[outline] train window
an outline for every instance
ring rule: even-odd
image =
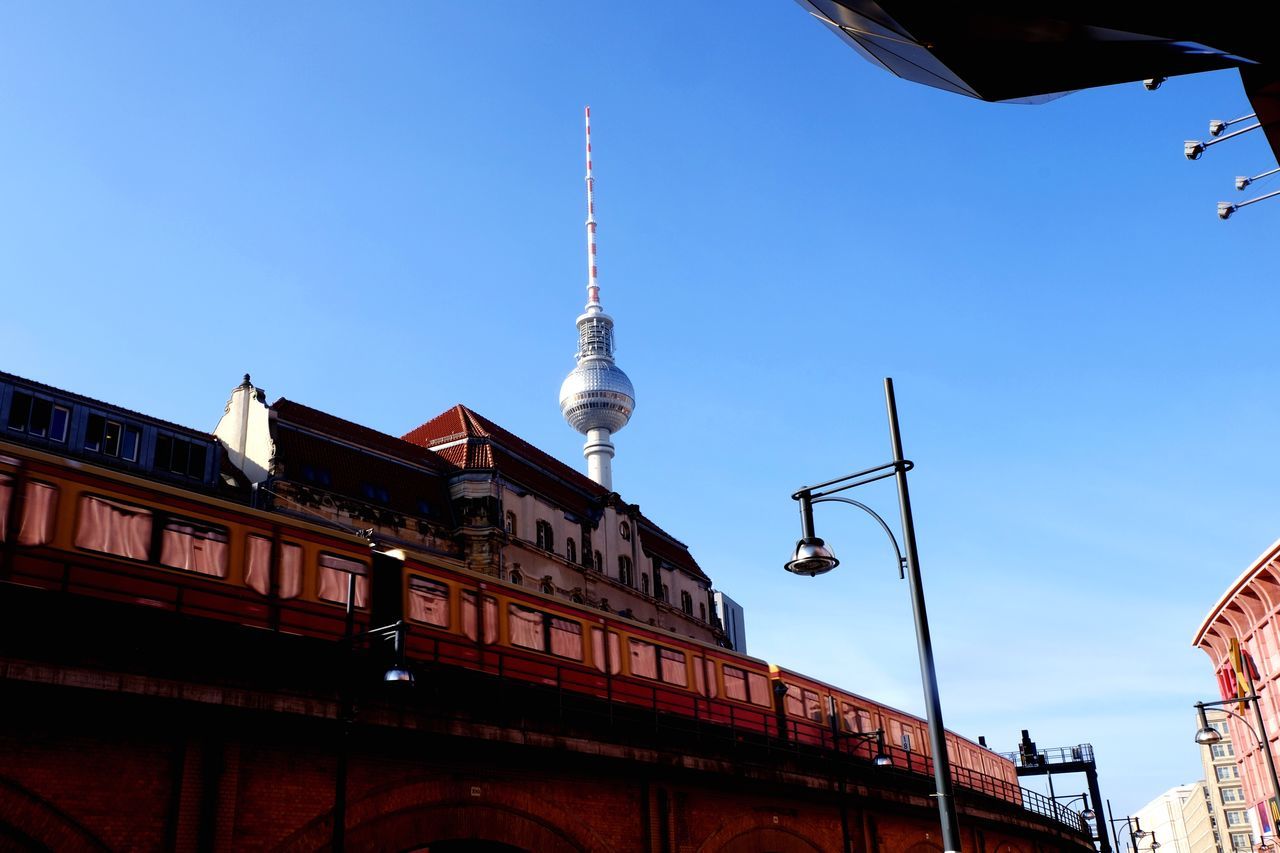
[[[542,614],[538,611],[523,607],[516,604],[510,604],[508,610],[508,618],[510,641],[513,645],[538,651],[546,651],[546,644],[544,635]]]
[[[744,670],[725,664],[722,668],[726,698],[742,701],[748,701],[746,674]]]
[[[476,640],[478,636],[477,621],[477,593],[465,590],[462,594],[462,606],[463,628],[464,634],[472,640]],[[485,595],[483,601],[483,611],[484,637],[483,642],[490,644],[497,642],[498,626],[498,613],[496,597]]]
[[[630,653],[630,671],[632,675],[652,679],[658,679],[656,655],[656,648],[650,643],[635,639],[629,639]]]
[[[162,532],[160,561],[163,565],[192,572],[224,578],[227,574],[228,536],[226,528],[215,526],[177,517],[166,518]]]
[[[804,717],[819,722],[823,721],[823,715],[820,696],[814,691],[793,685],[787,685],[787,691],[785,699],[785,708],[787,713],[793,716]]]
[[[661,662],[662,681],[684,687],[688,687],[688,675],[685,656],[683,652],[659,647],[659,654]]]
[[[747,679],[751,703],[766,707],[771,706],[769,681],[766,677],[758,673],[748,672]]]
[[[802,689],[795,685],[788,685],[786,687],[786,693],[784,701],[785,712],[789,715],[796,716],[803,716]]]
[[[111,500],[86,495],[80,499],[80,511],[75,539],[76,546],[82,548],[140,560],[148,559],[152,528],[152,514],[149,510]]]
[[[621,670],[621,658],[620,639],[617,633],[608,632],[609,646],[607,656],[604,644],[605,630],[593,626],[591,631],[593,663],[600,672],[606,672],[606,656],[608,663],[607,671],[613,674],[619,674]]]
[[[13,479],[6,475],[0,475],[0,542],[6,541],[9,510],[11,503],[13,488]]]
[[[354,606],[360,608],[366,605],[368,588],[367,567],[361,562],[331,554],[322,553],[319,558],[319,581],[318,598],[345,605],[347,603],[350,578],[355,576],[355,597]]]
[[[696,691],[701,695],[714,698],[716,694],[716,688],[714,668],[714,662],[702,657],[695,657],[693,667]]]
[[[270,584],[269,574],[271,554],[271,541],[264,536],[248,535],[247,540],[245,571],[244,577],[246,585],[263,595],[268,595]]]
[[[409,615],[412,619],[443,628],[449,627],[449,588],[444,584],[412,576],[409,580]]]
[[[281,543],[279,574],[277,581],[279,598],[286,599],[297,597],[301,593],[302,577],[303,548],[299,545],[288,543]]]
[[[871,712],[866,709],[854,706],[846,702],[841,702],[841,713],[842,723],[847,731],[862,732],[869,732],[874,730]]]
[[[26,484],[22,518],[18,533],[18,543],[24,545],[42,545],[52,541],[58,491],[57,487],[43,483],[30,481]]]
[[[548,621],[550,637],[550,649],[553,654],[578,661],[583,660],[582,637],[582,626],[577,622],[556,617],[549,617]]]

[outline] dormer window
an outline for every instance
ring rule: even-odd
[[[361,487],[363,496],[368,500],[385,504],[389,503],[389,494],[387,489],[382,486],[369,483],[363,483]]]
[[[509,581],[514,585],[519,586],[523,584],[523,577],[521,573],[518,569],[513,569],[509,575]]]
[[[624,521],[619,524],[619,534],[624,541],[631,541],[631,528],[628,522]]]
[[[540,548],[549,551],[554,551],[554,541],[552,528],[549,522],[542,520],[536,521],[536,545]]]
[[[549,576],[543,579],[541,586],[541,592],[550,595],[555,593],[554,585]]]

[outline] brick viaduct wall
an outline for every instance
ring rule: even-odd
[[[333,691],[321,684],[332,658],[296,675],[307,657],[291,646],[276,654],[257,646],[231,647],[226,636],[205,636],[200,643],[173,643],[171,631],[114,619],[97,627],[99,642],[49,631],[48,614],[0,607],[0,850],[113,851],[313,851],[330,849],[338,768],[347,757],[347,851],[436,851],[440,853],[593,851],[627,853],[805,853],[848,850],[854,853],[923,853],[941,850],[930,780],[868,766],[842,768],[837,779],[831,766],[772,755],[726,754],[693,742],[666,742],[641,729],[631,740],[594,737],[588,727],[543,726],[532,709],[488,719],[481,713],[488,700],[442,714],[454,694],[446,671],[421,674],[412,702],[358,696],[356,722],[344,736]],[[1039,853],[1093,850],[1081,835],[1006,803],[958,794],[964,850],[979,853]],[[139,645],[157,635],[172,642]]]

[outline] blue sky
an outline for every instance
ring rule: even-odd
[[[581,106],[593,105],[602,299],[616,320],[619,362],[637,385],[637,414],[616,440],[615,487],[685,542],[720,587],[746,606],[751,652],[912,710],[922,709],[906,589],[875,526],[838,508],[820,508],[818,526],[845,564],[821,580],[797,580],[780,570],[797,534],[793,489],[889,459],[880,380],[897,382],[947,725],[1009,749],[1026,727],[1041,745],[1095,744],[1105,794],[1121,814],[1176,784],[1200,778],[1191,702],[1216,694],[1207,658],[1189,647],[1194,629],[1231,580],[1279,534],[1273,324],[1279,299],[1262,264],[1280,210],[1260,205],[1220,223],[1213,203],[1236,196],[1230,179],[1275,165],[1262,140],[1244,137],[1188,164],[1181,141],[1205,136],[1206,121],[1250,112],[1233,71],[1171,81],[1154,94],[1135,84],[1079,93],[1040,107],[985,104],[899,81],[864,62],[793,3],[759,1],[726,8],[683,4],[222,4],[8,5],[0,11],[0,273],[8,314],[0,368],[210,430],[244,371],[269,391],[398,435],[460,401],[579,468],[581,439],[560,420],[555,394],[571,364],[585,280]],[[892,486],[862,496],[893,518]]]

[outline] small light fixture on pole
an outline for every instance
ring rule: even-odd
[[[1280,803],[1280,785],[1259,700],[1248,672],[1248,664],[1245,666],[1245,687],[1249,695],[1232,699],[1209,702],[1197,702],[1195,706],[1200,727],[1195,734],[1195,743],[1204,746],[1211,746],[1222,741],[1222,734],[1209,724],[1205,709],[1213,707],[1240,720],[1259,745],[1270,780],[1272,796]],[[1236,703],[1248,703],[1253,705],[1257,730],[1250,727],[1247,720],[1225,706]]]
[[[800,504],[802,533],[792,557],[785,565],[786,571],[814,578],[839,566],[839,561],[814,530],[813,503],[838,502],[853,506],[870,515],[888,535],[897,554],[900,576],[908,579],[926,709],[926,718],[933,763],[937,802],[941,827],[941,840],[944,853],[958,853],[961,849],[945,735],[918,556],[906,474],[914,465],[903,456],[892,378],[885,378],[884,384],[893,458],[891,462],[801,489],[791,496]],[[905,555],[891,529],[882,517],[866,505],[849,498],[837,497],[836,493],[890,477],[896,478]]]
[[[1112,816],[1107,820],[1111,826],[1116,850],[1120,850],[1120,837],[1117,824],[1123,823],[1130,836],[1130,848],[1136,852],[1140,841],[1150,833],[1141,829],[1139,818],[1130,816],[1119,818]],[[1110,809],[1110,804],[1108,800],[1108,809]]]

